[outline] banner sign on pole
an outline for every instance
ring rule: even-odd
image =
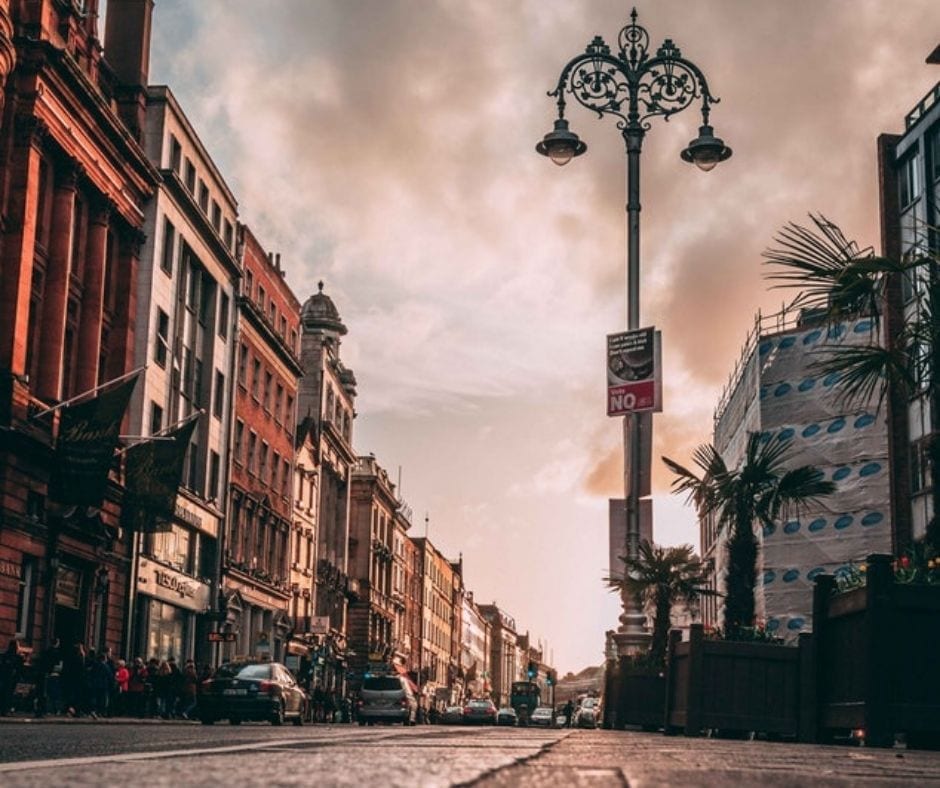
[[[607,416],[621,416],[644,411],[662,412],[661,381],[661,348],[660,333],[651,327],[607,335]]]
[[[164,435],[172,440],[151,440],[134,445],[126,452],[126,489],[124,501],[124,512],[130,525],[142,531],[149,532],[167,529],[175,516],[177,492],[182,479],[184,460],[192,434],[198,422],[199,418],[193,418]]]
[[[51,482],[53,499],[63,504],[86,506],[100,506],[104,498],[107,480],[119,439],[121,422],[137,380],[136,376],[119,385],[114,386],[91,399],[62,409],[56,441],[55,462]]]

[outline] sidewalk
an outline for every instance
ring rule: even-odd
[[[96,719],[88,715],[80,717],[71,717],[65,714],[57,715],[47,715],[43,717],[22,713],[16,713],[6,716],[0,716],[0,725],[5,724],[97,724],[130,725],[138,724],[149,725],[198,725],[200,721],[176,718],[172,719],[164,719],[159,717],[149,718],[125,717],[100,717]]]

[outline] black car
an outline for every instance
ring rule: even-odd
[[[222,664],[211,678],[202,684],[198,702],[198,713],[202,723],[209,725],[220,719],[227,719],[235,726],[245,720],[256,720],[269,721],[274,725],[281,725],[288,717],[296,725],[302,725],[307,715],[308,699],[285,666],[274,662],[245,661]]]

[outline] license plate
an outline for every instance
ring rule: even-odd
[[[247,695],[247,689],[228,688],[223,690],[223,694],[229,696],[238,696]]]

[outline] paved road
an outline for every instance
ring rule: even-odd
[[[57,785],[82,786],[270,786],[470,786],[482,788],[547,788],[572,786],[645,788],[649,786],[821,786],[940,786],[940,753],[686,738],[629,732],[429,727],[406,728],[342,726],[283,727],[255,725],[205,727],[191,724],[69,723],[20,722],[0,725],[0,785],[12,788]]]

